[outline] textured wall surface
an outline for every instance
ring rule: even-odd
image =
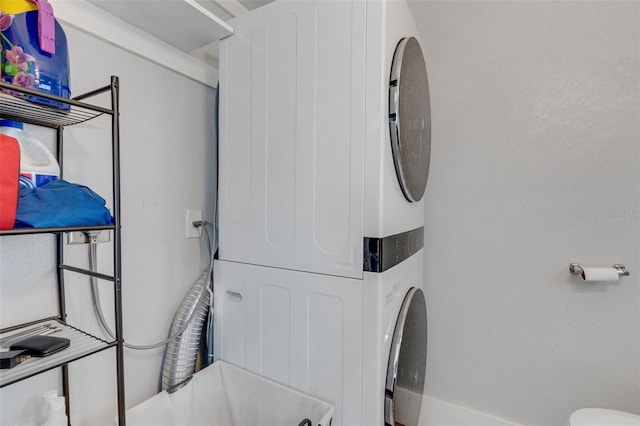
[[[410,3],[423,39],[432,96],[433,147],[430,180],[427,187],[425,273],[430,327],[427,395],[527,425],[560,425],[566,421],[573,410],[583,407],[604,407],[640,413],[640,405],[640,4],[631,2],[414,2]],[[567,271],[570,261],[594,267],[625,263],[632,275],[615,283],[584,283]]]

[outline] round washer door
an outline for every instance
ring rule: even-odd
[[[417,288],[411,288],[405,297],[396,323],[389,357],[386,381],[384,412],[386,425],[394,426],[399,425],[414,426],[418,425],[422,403],[425,378],[427,342],[427,328],[426,303],[422,290]]]
[[[411,202],[421,201],[425,191],[429,170],[431,147],[431,130],[430,101],[426,67],[421,47],[417,39],[413,37],[401,39],[395,50],[390,76],[389,89],[389,121],[392,151],[396,173],[402,191],[406,199]]]

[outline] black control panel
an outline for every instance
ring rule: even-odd
[[[367,237],[364,238],[364,249],[363,270],[367,272],[382,272],[389,269],[405,260],[424,247],[424,226],[413,230],[381,238]]]

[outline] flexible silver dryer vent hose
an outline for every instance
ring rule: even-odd
[[[212,250],[210,263],[202,272],[183,299],[179,308],[174,316],[168,338],[160,342],[147,345],[135,345],[125,342],[124,346],[130,349],[145,350],[167,345],[164,356],[162,374],[162,389],[172,393],[187,383],[195,372],[198,354],[202,337],[203,327],[208,318],[209,308],[212,304],[212,290],[213,262],[215,250]],[[102,310],[97,280],[95,277],[91,277],[91,290],[94,309],[102,327],[113,340],[115,335],[108,325]],[[90,271],[97,272],[97,234],[91,235],[89,255]],[[206,234],[209,241],[209,234],[207,230]]]
[[[195,372],[202,330],[208,314],[209,296],[208,287],[210,282],[211,268],[206,267],[184,298],[173,320],[170,331],[170,335],[174,335],[184,328],[183,332],[168,343],[163,363],[162,376],[162,390],[172,393],[187,383]],[[188,324],[184,329],[186,323]]]

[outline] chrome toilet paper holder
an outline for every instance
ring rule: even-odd
[[[584,271],[582,266],[580,264],[576,263],[570,263],[569,270],[571,274],[576,275],[582,275]],[[624,264],[614,264],[612,267],[617,270],[618,273],[620,277],[626,276],[630,276],[629,270],[628,272]]]

